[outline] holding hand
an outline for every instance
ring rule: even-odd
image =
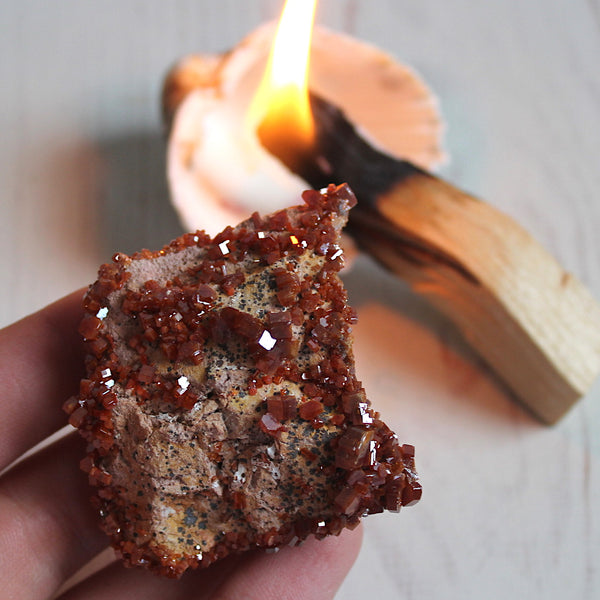
[[[2,576],[2,597],[11,600],[38,600],[52,598],[67,579],[106,546],[106,538],[99,528],[88,498],[91,493],[84,473],[77,467],[84,454],[84,443],[75,432],[23,460],[0,475],[0,572]],[[320,600],[332,599],[357,555],[361,539],[360,529],[320,541],[311,538],[299,548],[284,548],[278,553],[253,552],[228,558],[206,569],[187,574],[179,581],[161,579],[145,571],[126,569],[119,563],[114,563],[57,598],[61,600],[177,599]],[[81,305],[82,292],[77,292],[0,331],[0,472],[25,452],[64,425],[66,418],[60,407],[65,399],[76,392],[83,373],[83,351],[77,327],[82,316]]]

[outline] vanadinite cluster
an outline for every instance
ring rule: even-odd
[[[88,455],[81,463],[95,489],[94,502],[115,549],[128,565],[143,565],[163,575],[178,576],[190,567],[205,566],[231,553],[298,543],[312,533],[319,538],[357,525],[360,517],[414,503],[422,494],[414,468],[414,448],[403,444],[371,408],[360,382],[356,380],[350,333],[356,317],[337,273],[343,262],[338,236],[356,199],[346,186],[330,186],[328,190],[304,192],[305,205],[263,217],[258,215],[212,238],[201,232],[184,235],[160,251],[115,256],[113,263],[102,266],[84,301],[86,315],[79,329],[87,342],[87,378],[81,382],[80,393],[65,404],[71,422],[88,442]]]

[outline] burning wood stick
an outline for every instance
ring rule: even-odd
[[[352,212],[349,230],[361,248],[402,278],[454,322],[468,341],[527,407],[545,423],[556,423],[588,389],[600,371],[600,306],[583,285],[563,269],[551,255],[516,222],[495,208],[406,161],[399,161],[376,150],[363,140],[341,112],[329,103],[313,97],[312,106],[317,128],[315,149],[290,161],[276,144],[282,136],[272,135],[264,126],[258,133],[265,147],[288,163],[288,167],[315,187],[345,181],[353,188],[360,202]]]

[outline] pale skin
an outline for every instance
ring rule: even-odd
[[[90,488],[78,465],[84,454],[84,444],[76,432],[20,462],[0,476],[0,578],[3,598],[7,600],[37,600],[53,598],[66,580],[107,545],[107,539],[101,531],[89,502]],[[283,549],[276,553],[253,552],[227,559],[207,569],[185,574],[179,581],[159,578],[143,570],[126,568],[116,562],[59,596],[60,600],[206,600],[244,599],[248,600],[325,600],[333,598],[359,552],[362,534],[359,529],[320,541],[310,539],[300,547]],[[83,372],[83,349],[76,327],[81,317],[81,290],[0,331],[0,472],[22,454],[65,424],[67,418],[60,408],[65,399],[76,392]]]

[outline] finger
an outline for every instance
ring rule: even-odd
[[[77,391],[78,382],[83,373],[82,345],[77,329],[82,316],[81,299],[84,292],[78,291],[58,301],[44,309],[0,331],[0,415],[0,471],[27,450],[47,437],[66,423],[66,417],[61,408],[63,401]]]
[[[345,531],[338,537],[330,537],[320,541],[310,538],[304,545],[294,548],[287,547],[275,554],[256,552],[229,558],[206,569],[186,574],[178,581],[163,579],[141,570],[127,570],[119,564],[112,565],[63,595],[57,600],[220,600],[241,598],[248,600],[331,600],[354,562],[361,544],[362,534],[360,528],[354,532]]]
[[[0,597],[30,600],[48,597],[71,575],[100,551],[107,543],[106,537],[100,530],[89,501],[90,491],[85,474],[78,469],[79,459],[84,453],[84,444],[77,434],[72,434],[19,463],[0,479],[0,570],[2,582]]]
[[[243,598],[247,600],[332,600],[334,596],[357,557],[362,539],[362,530],[351,532],[345,531],[338,537],[331,537],[318,541],[312,538],[299,548],[283,548],[279,553],[257,557],[243,564],[234,576],[224,581],[215,592],[213,599]]]
[[[223,580],[235,572],[238,565],[247,558],[243,556],[231,556],[205,569],[185,574],[181,580],[173,580],[158,576],[142,568],[128,569],[118,562],[112,564],[58,597],[57,600],[209,600],[215,590]]]

